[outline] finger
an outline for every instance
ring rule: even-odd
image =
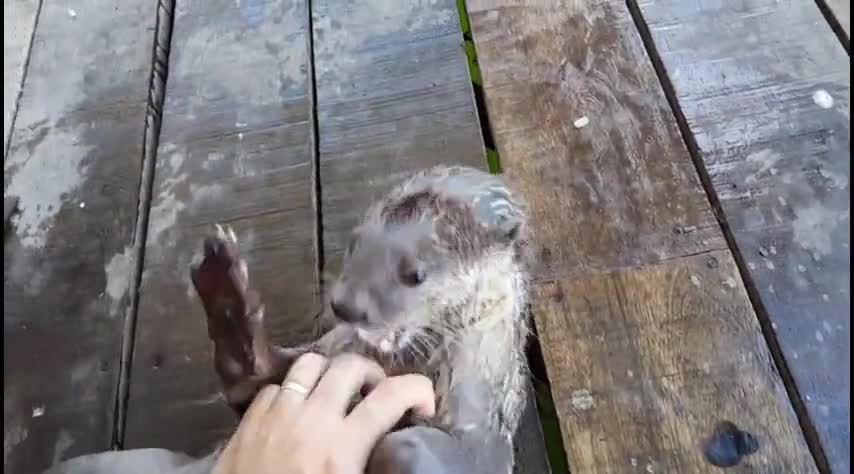
[[[328,366],[328,359],[321,355],[314,353],[306,353],[299,357],[293,364],[290,370],[283,381],[280,389],[270,409],[276,409],[280,406],[291,406],[295,403],[302,403],[316,387],[318,381]]]
[[[234,445],[237,441],[248,434],[250,436],[256,430],[258,425],[275,400],[279,391],[279,386],[271,384],[264,387],[258,392],[249,407],[243,415],[238,426],[227,445],[225,449],[230,449],[229,447]]]
[[[418,415],[429,418],[435,415],[435,395],[431,381],[422,375],[410,374],[385,379],[356,406],[350,415],[345,418],[345,425],[357,431],[360,438],[366,438],[371,441],[365,445],[372,446],[383,436],[392,429],[407,411],[411,409]]]
[[[248,420],[253,419],[267,412],[274,401],[279,391],[279,385],[270,384],[261,389],[257,394],[247,410],[242,417]]]
[[[360,393],[362,388],[366,386],[376,386],[385,376],[383,369],[376,362],[354,354],[344,354],[333,359],[326,373],[322,377],[315,390],[307,402],[307,404],[327,410],[335,410],[344,415],[351,401],[356,394]]]

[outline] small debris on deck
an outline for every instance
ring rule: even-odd
[[[593,397],[589,390],[584,389],[574,391],[571,395],[571,403],[574,408],[578,410],[584,411],[588,410],[593,407],[594,403]]]
[[[32,411],[32,416],[33,418],[37,418],[43,416],[45,412],[45,408],[43,407],[34,407]]]
[[[77,15],[76,11],[70,8],[68,8],[67,11],[68,16],[72,18],[76,18],[77,16]]]
[[[751,434],[741,430],[734,424],[728,421],[723,421],[716,426],[712,435],[707,441],[704,447],[703,452],[706,460],[711,464],[718,467],[732,467],[740,463],[744,457],[748,456],[757,452],[759,448],[759,444],[756,438]]]
[[[587,116],[583,116],[573,121],[573,126],[577,129],[583,128],[589,124],[589,120]]]
[[[830,94],[824,89],[820,89],[815,91],[812,97],[815,104],[824,109],[828,109],[832,108],[834,104],[834,100]]]

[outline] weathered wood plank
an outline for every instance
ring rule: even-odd
[[[454,1],[397,3],[380,0],[357,2],[320,0],[313,2],[314,39],[324,239],[325,271],[334,272],[351,230],[370,201],[388,189],[392,183],[410,171],[442,163],[466,164],[485,168],[486,164],[468,74]]]
[[[792,412],[786,408],[788,401],[729,251],[718,251],[646,267],[556,281],[539,285],[533,307],[538,327],[573,472],[710,472],[715,469],[704,460],[703,447],[718,422],[729,421],[758,438],[761,448],[738,467],[741,472],[769,473],[790,472],[816,472]]]
[[[553,394],[563,425],[563,435],[571,469],[581,472],[710,472],[698,448],[721,415],[732,416],[740,427],[773,436],[748,463],[763,472],[813,472],[815,468],[778,375],[773,370],[745,291],[717,294],[740,286],[726,244],[625,3],[617,0],[590,2],[568,1],[476,0],[468,3],[491,123],[505,173],[528,201],[542,265],[535,274],[538,290],[533,305]],[[714,281],[716,290],[695,286],[690,274],[675,269],[690,268]],[[683,324],[695,312],[713,318],[702,325]],[[692,353],[680,353],[686,342],[704,340]],[[743,360],[718,353],[717,348],[744,355]],[[702,268],[712,256],[720,270]],[[628,379],[629,368],[639,377],[636,383]],[[744,334],[730,333],[730,328],[748,328]],[[710,332],[711,322],[726,324]],[[666,334],[654,333],[664,322]],[[700,370],[705,362],[711,373]]]
[[[334,273],[353,227],[371,200],[387,190],[400,177],[411,171],[439,164],[465,164],[486,169],[487,165],[463,49],[458,15],[454,1],[412,2],[315,0],[312,4],[319,137],[320,171],[325,272]],[[542,474],[548,470],[542,434],[535,410],[530,408],[520,431],[519,438],[517,472]]]
[[[237,419],[218,395],[222,387],[215,374],[204,312],[189,279],[189,265],[203,238],[213,230],[214,223],[230,224],[237,233],[251,276],[264,300],[271,338],[284,345],[302,342],[308,337],[313,313],[317,311],[314,192],[312,182],[313,145],[308,73],[307,34],[308,13],[303,0],[271,0],[263,2],[236,2],[229,0],[196,0],[176,3],[170,65],[145,258],[130,395],[126,447],[163,447],[200,454],[228,436]]]
[[[501,137],[499,150],[506,175],[533,200],[531,218],[537,233],[542,278],[568,273],[583,273],[639,264],[727,247],[712,213],[645,52],[623,7],[613,2],[587,2],[587,10],[571,1],[553,3],[533,1],[504,2],[483,0],[469,3],[476,42],[493,133]],[[581,129],[572,125],[582,117],[590,122]]]
[[[728,223],[760,301],[769,318],[834,472],[850,472],[849,375],[850,361],[850,159],[850,76],[848,55],[828,28],[812,0],[792,0],[780,3],[769,0],[754,0],[731,5],[688,5],[684,2],[655,0],[639,4],[655,42]]]
[[[37,18],[40,0],[6,0],[4,4],[4,159],[7,144],[8,144],[24,76],[24,71]]]
[[[133,267],[132,244],[136,215],[156,4],[141,0],[124,1],[90,0],[75,2],[73,16],[66,1],[44,0],[36,30],[26,80],[4,168],[4,196],[19,196],[19,213],[14,216],[4,246],[4,467],[11,472],[39,472],[57,460],[110,448],[125,304]]]
[[[830,12],[836,22],[838,22],[845,34],[844,41],[850,41],[850,0],[823,0]]]

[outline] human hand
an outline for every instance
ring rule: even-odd
[[[410,408],[419,416],[432,417],[435,412],[435,396],[431,382],[421,375],[386,376],[378,364],[356,355],[342,355],[329,361],[319,354],[309,353],[297,359],[281,385],[269,385],[260,391],[245,414],[238,428],[218,458],[213,474],[362,474],[375,444],[390,430]],[[353,397],[363,389],[369,390],[364,399],[347,415],[347,410]]]

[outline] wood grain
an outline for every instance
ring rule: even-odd
[[[133,265],[132,245],[136,216],[155,15],[153,2],[138,0],[123,1],[89,0],[75,2],[73,17],[66,1],[44,0],[34,38],[26,80],[4,168],[4,197],[17,196],[20,200],[4,245],[4,468],[10,472],[40,472],[58,460],[110,448],[124,316]]]
[[[40,0],[6,0],[4,4],[4,143],[4,159],[11,132],[18,101],[21,90],[23,78],[39,8]]]
[[[817,473],[755,318],[729,251],[720,251],[640,268],[540,284],[533,306],[572,472],[716,472],[703,458],[703,443],[719,421],[727,420],[758,437],[760,450],[742,461],[736,472],[767,473]]]
[[[179,450],[198,456],[227,437],[236,425],[236,418],[219,394],[222,388],[215,373],[204,311],[191,285],[189,263],[201,247],[202,238],[214,231],[215,222],[234,227],[251,276],[267,308],[266,317],[272,339],[286,346],[308,339],[313,315],[318,310],[316,293],[315,212],[313,204],[311,100],[309,95],[307,33],[308,12],[303,0],[276,0],[240,3],[229,0],[196,0],[177,2],[168,81],[146,249],[130,393],[126,447],[156,447]]]
[[[850,351],[850,121],[849,117],[850,85],[849,58],[811,0],[780,2],[756,0],[727,7],[655,0],[639,4],[687,122],[761,304],[771,323],[834,472],[850,472],[850,376]]]
[[[378,0],[355,2],[319,0],[313,2],[314,44],[319,129],[320,169],[326,271],[334,273],[350,232],[369,203],[386,191],[400,178],[412,171],[437,164],[464,164],[487,168],[468,75],[456,7],[452,0],[401,3]]]
[[[335,274],[351,231],[370,202],[388,190],[398,179],[415,170],[439,164],[463,164],[487,169],[456,7],[454,0],[415,2],[314,0],[312,4],[319,138],[321,196],[323,225],[324,274]],[[532,396],[517,438],[517,474],[540,474],[548,472],[544,443]]]
[[[536,274],[540,293],[532,301],[552,389],[563,425],[564,441],[573,472],[711,472],[698,447],[721,415],[736,417],[743,428],[773,436],[769,446],[738,468],[748,471],[754,465],[766,472],[813,472],[815,468],[779,376],[775,373],[745,291],[738,290],[722,296],[694,285],[688,273],[678,286],[669,276],[688,266],[710,277],[710,269],[702,270],[710,257],[728,276],[714,280],[720,291],[742,287],[723,237],[651,63],[625,3],[617,1],[568,1],[476,0],[468,4],[484,85],[487,108],[505,173],[529,204],[541,265]],[[694,308],[716,317],[696,326],[675,324],[664,336],[652,330],[664,321],[692,316]],[[605,409],[578,414],[574,411],[600,398]],[[711,321],[726,321],[727,327],[709,329]],[[700,369],[706,362],[716,375],[711,378]],[[627,281],[613,290],[617,274]],[[639,381],[627,382],[629,368]],[[700,341],[691,353],[686,342]],[[750,396],[755,393],[765,397],[758,402]],[[743,378],[735,369],[753,374]],[[637,318],[663,317],[653,322]]]
[[[726,247],[653,70],[623,4],[616,2],[506,2],[474,1],[469,7],[483,77],[487,107],[505,173],[530,202],[532,224],[535,229],[540,263],[539,278],[551,278],[572,273],[586,273],[642,264]],[[584,116],[590,124],[578,129],[573,123]]]

